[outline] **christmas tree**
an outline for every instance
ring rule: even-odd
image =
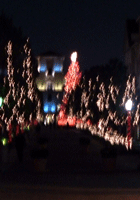
[[[66,125],[68,121],[68,118],[66,112],[66,106],[68,102],[70,96],[73,90],[75,90],[77,85],[81,82],[80,81],[82,74],[80,71],[80,68],[78,62],[76,61],[77,57],[77,52],[73,52],[71,55],[71,63],[68,69],[68,71],[65,77],[65,85],[64,89],[65,93],[62,100],[62,104],[60,109],[59,116],[58,125]]]

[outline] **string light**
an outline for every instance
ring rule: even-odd
[[[38,95],[36,91],[35,82],[34,78],[33,77],[33,72],[31,60],[31,49],[28,48],[28,46],[29,38],[24,46],[25,57],[23,61],[23,68],[19,68],[16,70],[14,69],[12,59],[12,42],[10,41],[8,42],[7,49],[7,56],[8,54],[7,61],[7,78],[8,79],[4,78],[4,88],[8,82],[9,88],[9,90],[6,95],[3,106],[1,107],[2,115],[1,113],[1,118],[6,124],[9,131],[9,141],[11,142],[12,137],[11,134],[11,130],[9,130],[11,128],[13,122],[18,124],[22,127],[25,123],[26,119],[27,120],[29,121],[33,119],[32,114],[33,113],[29,114],[29,118],[27,119],[27,116],[26,111],[27,113],[26,107],[28,103],[27,99],[31,99],[29,100],[36,106],[33,112],[36,114],[36,117],[39,121],[41,118],[41,102]],[[16,76],[20,76],[20,71],[21,73],[21,80],[24,82],[20,81],[17,82]],[[8,108],[9,112],[6,112]]]
[[[71,117],[67,118],[66,114],[66,106],[68,102],[70,94],[71,94],[72,90],[75,90],[77,85],[79,85],[82,74],[80,71],[79,65],[77,61],[76,62],[77,56],[77,52],[73,52],[71,55],[71,63],[68,69],[68,71],[65,77],[65,84],[64,88],[65,94],[63,95],[62,104],[60,108],[58,119],[58,125],[62,124],[62,122],[65,126],[67,122],[67,119],[69,120],[72,116],[73,114],[72,115],[72,110],[70,107],[70,116]],[[75,121],[75,117],[74,116],[73,121]]]
[[[96,104],[98,108],[99,112],[104,113],[105,109],[108,110],[106,117],[103,117],[99,119],[98,124],[87,123],[87,120],[89,116],[92,118],[95,116],[94,111],[94,109],[92,114],[90,108],[89,109],[87,105],[89,105],[89,100],[93,100],[92,98],[96,98],[95,91],[98,85],[94,84],[91,91],[91,80],[89,80],[89,88],[86,89],[89,91],[89,95],[87,92],[84,85],[80,88],[84,90],[83,91],[81,97],[81,108],[80,113],[81,121],[76,123],[76,128],[80,128],[83,129],[87,128],[91,133],[103,138],[108,141],[113,145],[115,144],[119,145],[120,144],[125,145],[127,149],[132,147],[132,137],[124,136],[112,127],[111,128],[108,121],[112,121],[114,125],[119,126],[121,126],[126,125],[127,119],[128,118],[123,115],[118,115],[117,110],[113,111],[110,105],[110,100],[112,100],[113,104],[116,105],[117,99],[118,98],[120,94],[120,90],[117,86],[113,85],[113,81],[111,77],[110,82],[110,83],[108,87],[108,91],[105,90],[105,84],[102,82],[99,86],[99,92],[97,95],[97,99]],[[126,100],[130,97],[134,99],[136,99],[135,94],[136,94],[135,83],[135,78],[130,79],[129,75],[126,85],[125,91],[122,99],[122,103],[120,103],[120,106],[124,106]],[[138,103],[134,119],[133,125],[137,125],[139,121],[140,107]],[[83,105],[86,109],[85,115],[82,109]],[[96,79],[96,83],[99,83],[99,76],[97,76]],[[92,92],[92,97],[91,99],[91,94]],[[85,79],[84,77],[83,82]]]

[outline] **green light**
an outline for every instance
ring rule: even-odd
[[[26,126],[25,125],[23,129],[26,130],[30,130],[30,125]]]
[[[1,139],[3,146],[4,146],[8,144],[8,139],[6,138],[2,138],[2,141]]]

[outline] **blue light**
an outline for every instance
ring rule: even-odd
[[[55,112],[56,108],[57,107],[53,104],[51,107],[51,112]]]
[[[41,72],[45,72],[47,68],[45,64],[41,64],[40,71]]]
[[[51,103],[46,103],[44,106],[44,112],[46,113],[50,112],[55,113],[56,109],[56,105]]]
[[[0,98],[0,108],[2,106],[3,102],[3,98],[1,96]]]
[[[44,107],[44,111],[46,114],[49,110],[49,107],[50,106],[46,105]]]
[[[62,72],[62,66],[58,64],[56,66],[55,64],[53,70],[56,72]]]

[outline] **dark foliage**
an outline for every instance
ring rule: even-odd
[[[101,150],[101,154],[102,158],[116,158],[117,156],[117,151],[115,147],[110,145],[109,147],[106,147]]]
[[[79,143],[82,145],[89,145],[90,143],[90,139],[87,137],[82,137],[79,139]]]
[[[48,156],[48,150],[46,149],[38,149],[40,150],[36,149],[32,151],[31,156],[32,158],[36,159],[47,158]]]

